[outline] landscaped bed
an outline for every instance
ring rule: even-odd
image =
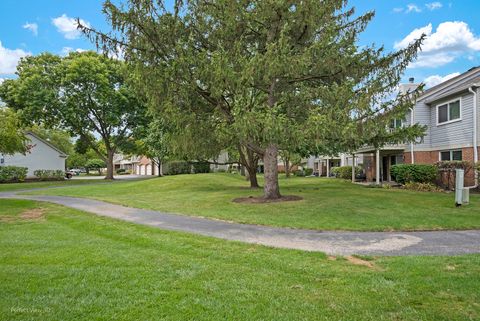
[[[480,195],[471,195],[469,205],[455,208],[453,193],[438,193],[420,192],[396,189],[369,188],[338,179],[313,178],[315,177],[280,179],[281,191],[284,195],[295,195],[304,199],[297,201],[260,204],[238,203],[233,199],[261,196],[262,191],[249,189],[248,184],[241,176],[230,174],[199,174],[171,176],[142,181],[134,181],[108,185],[78,186],[33,192],[37,194],[59,195],[92,198],[134,207],[254,224],[324,230],[427,230],[450,229],[469,229],[480,228]]]
[[[162,230],[100,217],[55,205],[23,200],[0,200],[0,320],[264,320],[475,320],[480,318],[480,256],[437,257],[333,258],[320,253],[275,249]]]

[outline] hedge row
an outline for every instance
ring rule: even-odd
[[[41,180],[63,180],[65,176],[65,172],[61,170],[35,170],[34,173],[35,176]]]
[[[396,182],[401,184],[412,183],[432,183],[436,180],[438,173],[438,167],[434,165],[422,164],[399,164],[391,167],[391,173],[392,177]]]
[[[194,162],[194,163],[182,161],[173,161],[165,164],[163,169],[164,175],[173,175],[197,173],[210,173],[210,164],[207,162]]]
[[[0,167],[0,182],[23,182],[27,176],[28,168],[24,167],[10,166],[4,166]]]
[[[351,179],[352,177],[352,166],[339,166],[341,167],[336,167],[332,168],[332,173],[335,177],[343,179]],[[355,176],[359,175],[361,172],[361,167],[356,166],[355,169]]]

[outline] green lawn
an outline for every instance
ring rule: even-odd
[[[354,265],[343,258],[331,259],[322,254],[262,247],[161,230],[96,216],[51,204],[20,200],[0,200],[0,320],[273,320],[479,320],[480,313],[480,255],[452,257],[399,257],[367,258],[375,267]],[[31,218],[33,209],[44,216]],[[29,214],[29,219],[21,217]]]
[[[55,187],[68,186],[73,186],[87,184],[101,183],[104,182],[100,180],[84,179],[75,179],[71,180],[53,181],[48,181],[40,182],[42,181],[34,182],[12,183],[0,183],[0,192],[17,191],[26,189],[39,188]]]
[[[232,202],[235,197],[261,196],[262,190],[250,190],[246,181],[241,176],[226,174],[199,174],[172,176],[142,181],[125,182],[121,184],[90,186],[78,186],[52,190],[36,191],[36,194],[51,194],[93,198],[129,206],[197,216],[201,216],[244,223],[300,228],[327,230],[419,230],[480,228],[480,195],[471,195],[471,204],[460,208],[454,208],[454,194],[418,192],[394,189],[371,188],[336,179],[302,178],[281,179],[281,190],[284,195],[298,195],[304,197],[303,201],[263,204],[240,204]]]

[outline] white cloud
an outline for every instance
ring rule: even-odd
[[[428,3],[424,5],[428,8],[427,9],[431,11],[442,8],[443,6],[444,5],[440,2],[436,1],[437,2]]]
[[[15,73],[17,64],[21,58],[32,54],[21,49],[10,49],[3,47],[0,40],[0,75],[5,74],[11,74]]]
[[[55,18],[52,19],[52,22],[56,27],[59,32],[63,34],[66,39],[75,39],[79,37],[80,37],[81,33],[77,28],[77,23],[76,19],[69,17],[65,14],[62,15],[62,16]],[[88,27],[90,26],[90,24],[82,19],[80,19],[81,24],[82,24]]]
[[[429,88],[437,85],[446,81],[459,75],[461,74],[459,72],[455,72],[442,77],[443,76],[438,75],[434,75],[427,77],[424,81],[425,84],[427,88]]]
[[[414,30],[402,40],[394,44],[394,48],[398,50],[404,48],[417,39],[423,34],[427,36],[422,46],[422,51],[419,55],[418,60],[409,66],[412,67],[435,67],[447,64],[453,61],[458,57],[464,54],[468,54],[474,51],[480,51],[480,37],[475,36],[469,27],[467,23],[458,21],[440,23],[435,32],[433,32],[432,24]]]
[[[0,84],[2,84],[5,80],[5,78],[1,78],[0,76]]]
[[[403,12],[404,8],[400,7],[397,7],[393,9],[394,14],[395,13],[399,13]]]
[[[422,10],[415,4],[409,4],[408,3],[407,8],[405,12],[408,13],[413,12],[420,13]]]
[[[32,23],[26,22],[22,27],[25,29],[30,30],[36,37],[38,34],[38,25],[36,23]]]
[[[65,56],[66,56],[71,52],[78,52],[80,53],[88,50],[80,48],[75,49],[71,47],[63,47],[61,51],[61,54]]]

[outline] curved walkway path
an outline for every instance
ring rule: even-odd
[[[318,231],[270,227],[226,222],[217,220],[158,212],[154,211],[127,207],[96,200],[59,196],[33,195],[19,195],[14,192],[0,193],[0,198],[16,198],[50,202],[99,215],[164,229],[192,233],[224,239],[284,248],[324,252],[331,255],[349,255],[353,254],[372,255],[456,255],[474,253],[480,253],[480,230],[458,231],[396,232],[358,232],[336,231]]]

